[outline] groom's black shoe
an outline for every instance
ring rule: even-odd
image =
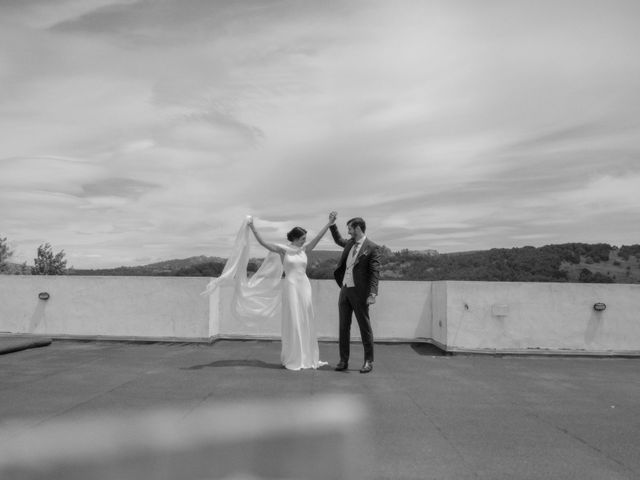
[[[368,373],[372,371],[373,367],[372,362],[368,360],[365,360],[365,361],[361,369],[360,368],[360,373]]]
[[[341,361],[336,365],[335,370],[336,371],[343,371],[347,370],[348,366],[347,362]]]

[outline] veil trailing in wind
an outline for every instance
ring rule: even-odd
[[[202,295],[211,295],[222,285],[234,285],[234,293],[231,308],[236,317],[248,319],[271,317],[278,312],[281,304],[281,282],[283,271],[282,261],[279,255],[273,252],[269,253],[258,270],[252,277],[248,277],[247,272],[250,250],[250,230],[247,224],[251,217],[247,216],[244,220],[236,236],[233,249],[220,276],[211,280]]]

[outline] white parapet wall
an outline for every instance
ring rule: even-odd
[[[620,284],[534,283],[502,282],[445,282],[446,286],[446,346],[448,351],[457,352],[571,353],[614,354],[640,354],[640,285]],[[599,311],[593,307],[597,304],[604,305],[606,309]]]
[[[206,286],[207,278],[159,277],[143,277],[19,276],[0,275],[0,332],[36,334],[57,337],[100,337],[134,339],[160,339],[207,340],[209,336],[209,298],[198,295]],[[39,298],[39,293],[47,293],[49,297],[46,301]]]
[[[381,281],[377,303],[371,309],[371,320],[376,341],[430,341],[451,352],[512,353],[554,353],[623,354],[640,355],[640,285],[610,284],[462,282],[451,281],[431,282]],[[200,295],[208,282],[208,278],[164,277],[0,276],[0,333],[45,335],[55,337],[208,341],[220,338],[278,339],[280,335],[280,315],[270,319],[241,319],[234,316],[231,309],[232,288],[223,287],[210,297]],[[338,287],[332,280],[311,280],[319,339],[336,341],[338,334]],[[357,341],[360,331],[354,318],[351,337]],[[594,310],[595,303],[607,305],[603,311]],[[39,299],[39,293],[49,293],[48,300]]]

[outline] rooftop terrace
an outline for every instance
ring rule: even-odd
[[[42,437],[67,424],[71,438],[56,434],[50,448],[62,444],[77,445],[96,429],[82,429],[87,418],[136,418],[158,410],[171,413],[175,424],[222,435],[237,422],[256,430],[274,427],[247,419],[257,404],[274,410],[273,422],[291,422],[304,429],[304,419],[324,421],[331,416],[320,407],[340,408],[335,398],[346,398],[343,421],[357,431],[356,448],[329,452],[326,458],[346,461],[357,468],[349,469],[312,461],[319,452],[307,453],[309,478],[332,477],[366,479],[640,479],[640,377],[637,358],[601,358],[542,356],[446,355],[431,345],[412,343],[377,344],[374,372],[365,376],[358,373],[362,352],[360,344],[353,345],[351,370],[340,374],[329,367],[314,371],[289,372],[279,367],[280,342],[223,340],[212,343],[179,343],[55,340],[49,345],[0,355],[0,478],[47,478],[56,478],[55,471],[32,468],[43,453]],[[250,467],[244,473],[224,469],[222,464],[205,478],[191,457],[187,463],[194,470],[172,478],[169,463],[156,463],[147,478],[215,479],[286,478],[281,470],[260,471],[260,464],[278,452],[262,453],[261,458],[243,457],[248,450],[240,445],[237,449]],[[321,358],[334,363],[338,357],[336,342],[324,342],[320,344]],[[299,442],[297,450],[290,447],[280,457],[303,455],[315,444]],[[226,423],[201,415],[214,409],[229,413]],[[282,416],[281,405],[293,405],[290,416]],[[194,427],[188,420],[210,418]],[[91,478],[117,478],[103,473]]]

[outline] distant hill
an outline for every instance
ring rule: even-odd
[[[406,249],[394,252],[383,246],[381,266],[381,278],[385,280],[466,280],[489,281],[556,282],[640,283],[640,245],[616,247],[606,244],[569,243],[539,247],[525,247],[506,249],[496,249],[440,254],[432,250],[411,251]],[[208,277],[220,276],[227,259],[218,257],[196,256],[187,258],[164,261],[142,266],[107,269],[70,269],[68,273],[73,275],[201,276]],[[311,279],[331,279],[341,251],[318,251],[309,254],[308,274]],[[255,272],[262,262],[262,258],[252,258],[247,270]]]
[[[201,276],[214,277],[220,275],[226,262],[226,258],[202,256],[196,256],[183,259],[176,259],[153,263],[148,265],[127,267],[123,266],[105,269],[69,269],[68,275],[96,276]],[[311,253],[308,260],[310,267],[315,266],[317,267],[325,263],[335,265],[341,253],[340,251],[323,251],[319,250]],[[249,263],[248,271],[257,271],[264,258],[252,258]]]
[[[453,253],[427,257],[405,250],[387,255],[382,262],[381,278],[409,280],[466,280],[489,281],[609,283],[640,283],[640,245],[623,246],[619,248],[606,244],[569,243],[539,247],[527,247]]]
[[[607,259],[602,258],[598,261],[588,256],[581,256],[580,262],[576,264],[564,261],[561,267],[567,273],[569,281],[576,282],[593,281],[593,277],[600,277],[605,276],[611,278],[614,283],[640,283],[640,245],[633,245],[620,248],[613,247]]]
[[[196,256],[187,258],[163,261],[141,266],[134,266],[130,267],[124,266],[106,269],[68,269],[68,275],[100,276],[215,276],[215,272],[219,269],[218,276],[224,266],[226,259],[218,257]],[[189,272],[194,274],[189,275]]]

